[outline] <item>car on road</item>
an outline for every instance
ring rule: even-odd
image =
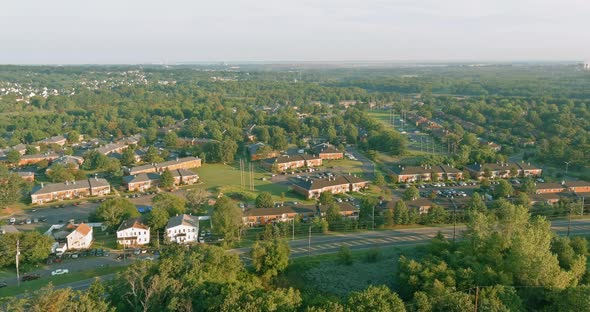
[[[22,278],[23,281],[29,281],[36,280],[40,278],[40,275],[38,274],[26,274],[28,275],[24,275]]]
[[[51,272],[51,274],[52,276],[61,275],[69,273],[69,270],[67,269],[58,269],[56,270]]]

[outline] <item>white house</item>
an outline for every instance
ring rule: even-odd
[[[198,240],[199,228],[199,224],[198,217],[185,214],[181,215],[170,218],[166,227],[166,234],[169,241],[181,244],[184,243],[196,242]]]
[[[150,240],[150,228],[146,225],[141,222],[141,218],[135,218],[133,219],[129,219],[122,222],[117,231],[117,243],[123,245],[124,247],[133,246],[144,245],[149,244]]]
[[[93,228],[87,225],[88,224],[80,223],[76,229],[66,236],[67,242],[67,250],[76,249],[86,249],[90,247],[93,239]]]

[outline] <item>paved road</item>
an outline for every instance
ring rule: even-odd
[[[384,247],[396,247],[420,245],[428,243],[439,231],[447,238],[452,239],[453,235],[453,226],[447,226],[445,227],[406,229],[387,231],[369,232],[333,235],[312,236],[311,243],[311,247],[309,251],[311,255],[327,254],[337,252],[340,246],[346,245],[352,250],[357,250]],[[308,255],[308,239],[297,239],[289,242],[292,258],[302,257]],[[570,235],[590,235],[590,220],[572,220],[572,225],[570,231]],[[560,235],[567,235],[568,220],[552,221],[552,229]],[[245,260],[249,260],[248,256],[249,248],[242,248],[233,250]],[[457,240],[461,237],[461,233],[465,230],[465,226],[457,226],[456,231]]]
[[[317,255],[333,253],[337,252],[342,245],[347,246],[352,250],[359,250],[372,248],[393,247],[413,246],[427,244],[439,231],[448,238],[452,240],[453,234],[453,226],[446,226],[444,227],[405,229],[388,231],[379,231],[331,235],[320,235],[312,236],[311,243],[311,247],[309,251],[311,255]],[[303,257],[308,255],[308,238],[298,239],[289,242],[291,250],[291,258]],[[573,236],[580,235],[590,235],[590,219],[572,220],[569,234]],[[560,235],[567,235],[568,220],[558,220],[552,222],[552,229]],[[87,288],[95,279],[89,279],[58,286],[58,288],[71,287],[78,290]],[[228,250],[237,254],[246,262],[250,261],[248,255],[250,248]],[[461,237],[461,232],[465,230],[465,226],[457,226],[456,231],[457,240]],[[114,273],[100,278],[103,280],[108,280],[114,278]],[[120,260],[116,265],[125,265],[132,262],[122,263]],[[82,261],[87,263],[90,259]]]

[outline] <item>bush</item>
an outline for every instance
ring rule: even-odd
[[[346,246],[341,246],[338,253],[338,259],[341,264],[348,265],[352,265],[353,263],[352,254],[350,249]]]
[[[380,250],[377,248],[373,248],[369,250],[366,255],[366,261],[370,263],[374,263],[378,261],[380,256]]]

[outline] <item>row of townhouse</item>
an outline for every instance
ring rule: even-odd
[[[338,150],[332,145],[328,143],[322,143],[312,147],[312,151],[317,155],[323,160],[337,160],[344,159],[344,154],[343,152]]]
[[[463,179],[463,172],[460,170],[448,165],[422,166],[403,166],[399,165],[394,171],[397,175],[397,182],[402,183],[408,183],[420,181],[430,181],[453,180],[459,180]]]
[[[197,168],[201,167],[202,163],[201,159],[196,157],[185,157],[183,158],[178,158],[174,160],[137,166],[130,168],[126,171],[126,175],[135,175],[143,173],[147,173],[162,172],[167,170],[174,171],[172,170]]]
[[[482,179],[486,177],[486,174],[489,174],[489,178],[509,178],[514,176],[523,177],[537,177],[542,175],[542,169],[529,164],[531,163],[517,162],[507,163],[497,162],[499,163],[476,164],[466,167],[473,178]]]
[[[123,178],[123,184],[128,191],[137,191],[142,192],[151,188],[157,187],[160,182],[162,172],[158,172],[156,173],[141,173],[133,175],[125,176]],[[195,173],[191,171],[183,169],[179,169],[170,171],[174,179],[174,185],[191,185],[197,183],[199,180],[199,176]]]
[[[536,194],[546,194],[568,192],[575,193],[586,193],[590,192],[590,182],[582,181],[565,181],[560,183],[541,183],[536,185]]]
[[[254,208],[245,210],[243,214],[243,223],[247,226],[256,226],[279,222],[289,222],[298,217],[302,220],[308,220],[314,217],[320,217],[324,216],[329,206],[323,205],[306,205],[299,204],[295,205],[283,206],[275,208]],[[336,203],[340,209],[340,213],[343,217],[354,218],[358,218],[359,214],[359,209],[348,203],[344,202]]]
[[[277,172],[283,172],[294,169],[303,168],[317,167],[322,165],[322,160],[319,156],[315,155],[303,154],[297,154],[295,155],[282,155],[273,159],[264,162],[263,166],[268,167],[267,168]]]
[[[103,196],[111,193],[111,188],[107,180],[100,178],[88,178],[88,179],[76,181],[68,181],[61,183],[41,184],[40,186],[36,186],[31,193],[31,200],[32,204],[42,204],[48,202],[59,200],[65,200],[93,196]]]
[[[318,198],[322,192],[331,192],[332,194],[336,194],[361,191],[367,187],[370,182],[368,180],[358,177],[355,175],[343,175],[341,176],[332,176],[327,178],[315,179],[300,179],[294,182],[292,189],[301,194],[307,199]]]

